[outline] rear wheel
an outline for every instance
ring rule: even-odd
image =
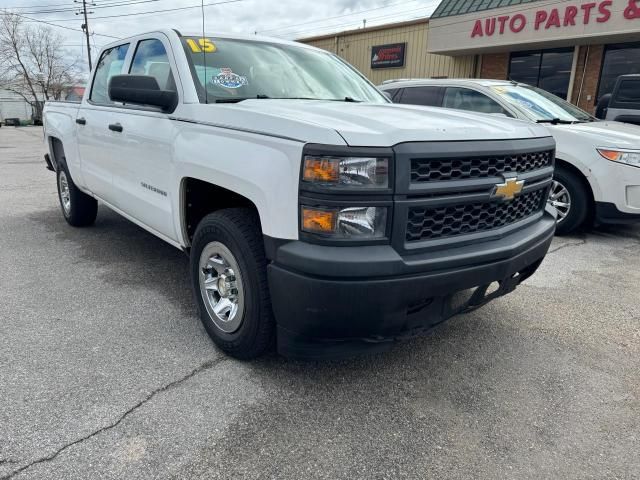
[[[560,235],[568,234],[573,232],[584,224],[587,218],[589,207],[588,194],[582,181],[573,173],[565,168],[559,167],[554,174],[554,178],[551,189],[548,201],[558,211],[558,217],[556,233]]]
[[[191,270],[193,286],[203,324],[212,340],[229,355],[242,359],[254,358],[264,353],[273,345],[274,325],[267,283],[265,252],[259,219],[255,211],[243,208],[232,208],[218,211],[205,217],[198,226],[194,236],[191,252]]]
[[[65,165],[58,163],[57,178],[58,195],[63,214],[66,221],[71,225],[76,227],[80,227],[92,225],[96,220],[98,204],[95,199],[79,190],[71,178]]]

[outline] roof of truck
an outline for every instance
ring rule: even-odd
[[[273,43],[290,45],[294,45],[300,47],[312,49],[317,49],[316,47],[293,41],[275,37],[227,32],[205,31],[205,37],[216,38],[234,39],[267,43]],[[160,33],[164,34],[169,37],[176,35],[183,37],[203,37],[202,31],[198,32],[179,32],[178,30],[166,28],[145,32],[128,37],[116,40],[105,45],[103,49],[108,48],[122,44],[133,38]]]

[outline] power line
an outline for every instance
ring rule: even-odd
[[[156,2],[161,0],[117,0],[114,2],[102,2],[98,5],[92,3],[92,8],[99,9],[111,8],[123,6],[129,6],[139,4]],[[75,11],[77,7],[72,7],[68,8],[62,8],[56,9],[42,10],[23,12],[22,13],[30,15],[46,15],[54,13],[64,13],[68,12],[70,13]]]
[[[427,9],[433,8],[433,4],[400,12],[367,18],[367,22],[370,22],[383,19],[394,19],[400,17],[405,17],[406,15]],[[354,19],[353,21],[322,27],[319,29],[312,29],[312,35],[320,35],[327,34],[332,31],[342,29],[351,25],[355,26],[360,24],[362,20],[360,19]],[[303,29],[302,30],[288,31],[279,34],[276,36],[296,36],[307,32],[307,30]],[[415,19],[421,16],[415,16],[410,19]]]
[[[8,6],[2,8],[11,9],[25,9],[41,7],[48,7],[63,6],[67,6],[69,5],[68,1],[67,3],[59,4],[43,4],[39,5],[23,6],[25,5],[19,6]]]
[[[419,0],[412,0],[408,1],[405,1],[374,8],[365,10],[358,11],[331,17],[327,17],[323,19],[319,20],[314,20],[291,25],[284,27],[279,27],[258,31],[258,33],[263,34],[266,32],[269,32],[278,30],[287,29],[298,26],[321,22],[325,21],[359,14],[391,7],[399,5],[403,5],[409,3],[414,3]]]
[[[31,17],[20,14],[13,12],[12,14],[26,19],[31,22],[40,23],[72,31],[85,33],[83,31],[78,29],[57,24],[42,20],[35,19]],[[115,39],[122,39],[119,37],[103,34],[99,34],[94,32],[94,35]]]
[[[197,8],[201,8],[201,5],[195,5],[191,6],[179,7],[169,9],[157,10],[153,11],[137,12],[125,14],[112,15],[104,16],[94,16],[90,17],[94,20],[105,19],[128,17],[143,15],[152,15],[165,13]],[[241,2],[246,0],[226,0],[226,1],[204,4],[205,7],[210,6],[214,6],[224,4],[236,3]],[[70,19],[54,19],[51,21],[60,22],[75,21],[75,19]]]

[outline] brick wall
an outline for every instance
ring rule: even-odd
[[[595,102],[603,57],[604,45],[591,45],[590,47],[586,46],[581,46],[579,50],[574,86],[572,94],[572,102],[590,113],[594,113],[596,107]],[[585,58],[587,65],[585,71]],[[584,83],[583,80],[583,71],[584,73]]]
[[[489,79],[506,80],[508,75],[509,61],[510,56],[509,52],[502,52],[504,53],[487,54],[482,55],[482,61],[480,73],[480,78],[485,79]]]

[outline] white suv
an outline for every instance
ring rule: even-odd
[[[557,233],[568,233],[593,220],[599,223],[628,223],[640,220],[640,135],[640,126],[610,121],[601,121],[573,105],[541,89],[510,81],[470,79],[440,79],[436,80],[407,80],[389,81],[379,87],[397,103],[449,108],[509,117],[547,125],[557,144],[556,171],[549,201],[559,212]]]

